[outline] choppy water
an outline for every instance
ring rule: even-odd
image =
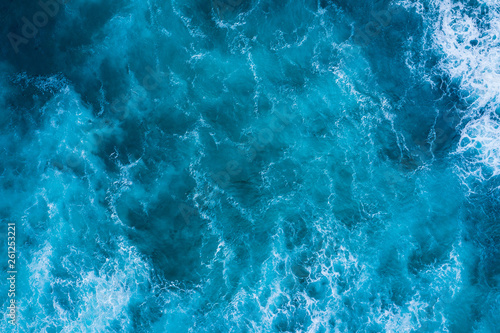
[[[391,332],[498,332],[500,328],[500,9],[498,0],[340,1],[201,0],[143,1],[73,0],[53,7],[45,23],[38,2],[3,2],[0,74],[0,216],[2,223],[17,222],[18,277],[17,282],[18,319],[15,329],[5,319],[0,322],[1,332]],[[23,17],[38,20],[37,36],[20,40],[23,36]],[[1,312],[7,314],[7,284],[0,285]],[[7,258],[7,228],[2,233],[2,258]]]

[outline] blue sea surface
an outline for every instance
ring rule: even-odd
[[[16,324],[9,323],[9,283],[0,283],[1,332],[162,332],[172,333],[195,332],[500,332],[500,2],[496,0],[144,0],[0,1],[0,201],[2,281],[8,281],[7,224],[16,224]]]

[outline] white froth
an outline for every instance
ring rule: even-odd
[[[432,24],[432,40],[435,45],[443,54],[439,67],[443,72],[447,73],[452,80],[459,83],[462,92],[462,97],[472,105],[469,109],[471,115],[491,103],[497,103],[500,99],[500,5],[497,1],[482,0],[478,2],[483,6],[478,6],[473,10],[468,6],[448,0],[432,1],[432,3],[438,13],[438,19]]]
[[[469,187],[472,180],[482,182],[500,174],[500,138],[499,119],[496,113],[500,100],[500,3],[496,0],[479,0],[475,6],[449,0],[430,0],[428,12],[423,5],[424,1],[419,1],[415,4],[407,1],[401,1],[402,5],[409,9],[413,9],[422,16],[425,24],[428,28],[428,36],[432,45],[432,52],[436,52],[441,58],[436,68],[459,87],[460,97],[469,106],[461,113],[463,127],[458,145],[454,153],[463,156],[458,166],[465,185]]]
[[[26,325],[33,328],[50,329],[54,327],[64,327],[61,332],[103,332],[117,324],[123,329],[131,329],[132,318],[128,308],[135,295],[140,294],[141,284],[149,280],[149,266],[140,256],[135,248],[127,245],[123,239],[117,252],[117,257],[108,260],[96,270],[88,270],[75,264],[85,254],[71,245],[71,253],[64,257],[56,259],[54,250],[50,244],[46,243],[40,250],[36,252],[28,265],[29,275],[26,287],[30,289],[29,293],[33,295],[32,300],[26,303],[22,303],[19,309],[19,322],[28,323],[24,318],[29,312],[33,312],[37,321]],[[54,293],[66,286],[76,291],[76,297],[72,300],[70,295],[66,295],[71,304],[77,308],[76,315],[70,311],[66,310],[63,304],[64,299]],[[75,281],[69,281],[60,278],[54,272],[55,268],[52,263],[56,260],[62,260],[62,267],[68,274],[80,277]],[[50,296],[45,295],[47,290],[53,290]],[[47,302],[47,297],[51,298],[52,302]]]
[[[500,174],[500,124],[499,119],[492,114],[487,113],[478,119],[469,122],[462,131],[460,140],[457,149],[457,153],[463,156],[466,160],[465,170],[469,176],[473,176],[482,180],[487,180]]]

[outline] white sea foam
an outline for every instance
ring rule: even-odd
[[[113,258],[105,260],[103,264],[93,268],[83,267],[77,263],[87,262],[89,254],[75,246],[70,246],[68,254],[61,258],[56,259],[57,253],[55,248],[47,242],[39,251],[35,252],[27,266],[29,273],[25,291],[33,296],[26,302],[22,301],[19,310],[19,322],[26,328],[42,331],[46,330],[50,331],[52,327],[63,327],[62,332],[104,332],[115,325],[126,331],[130,331],[132,322],[128,308],[135,297],[139,296],[145,285],[149,280],[150,268],[148,263],[143,260],[134,247],[128,245],[124,239],[120,239]],[[58,278],[61,267],[55,268],[55,262],[60,262],[63,270],[63,276],[73,276],[77,279]],[[67,304],[74,307],[76,311],[67,311]],[[71,290],[75,293],[61,294],[62,290]],[[25,320],[28,315],[31,320]],[[51,298],[49,302],[46,297]]]
[[[500,4],[496,1],[483,0],[471,11],[471,6],[448,0],[431,2],[439,13],[439,17],[433,26],[432,40],[445,56],[441,58],[439,66],[454,81],[459,82],[462,92],[462,97],[471,104],[469,111],[475,112],[491,103],[497,104],[500,100]],[[489,10],[485,13],[485,7],[480,5],[488,6]]]
[[[499,175],[500,175],[500,122],[497,116],[493,112],[485,114],[479,118],[470,121],[462,131],[460,140],[457,148],[456,153],[462,155],[466,162],[462,168],[466,177],[473,177],[482,181],[488,180]]]
[[[460,96],[468,105],[467,109],[462,111],[461,137],[455,153],[463,156],[461,163],[458,167],[462,172],[465,185],[470,186],[470,181],[485,181],[497,176],[500,172],[500,124],[497,112],[500,101],[500,3],[495,0],[479,0],[476,6],[449,0],[430,0],[429,5],[429,10],[425,10],[424,2],[400,2],[408,8],[412,8],[423,17],[425,24],[428,28],[428,36],[433,45],[432,52],[437,52],[441,59],[436,67],[460,88]]]

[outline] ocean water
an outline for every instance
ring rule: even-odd
[[[0,4],[2,20],[0,50],[0,200],[2,280],[7,282],[7,223],[16,223],[16,325],[8,323],[8,283],[0,284],[1,332],[483,332],[500,332],[500,2],[496,0],[292,0],[50,1],[4,1]]]

